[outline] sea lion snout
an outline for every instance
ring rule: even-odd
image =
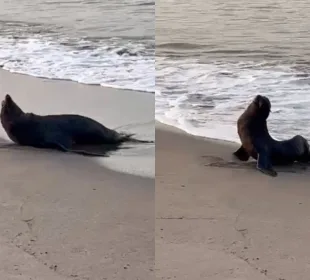
[[[10,118],[20,117],[24,113],[18,105],[13,101],[12,97],[8,94],[6,94],[4,99],[1,103],[1,118],[5,118],[9,116],[10,116]]]
[[[254,102],[257,102],[264,96],[260,95],[256,95],[254,99]]]
[[[11,102],[12,101],[12,97],[8,94],[6,94],[5,97],[5,101],[7,102]]]
[[[271,104],[269,99],[268,98],[268,97],[262,95],[258,95],[254,98],[253,102],[258,108],[262,115],[263,116],[267,119],[271,110]]]
[[[2,108],[3,107],[7,104],[10,104],[8,103],[12,101],[12,100],[11,96],[8,94],[6,94],[4,99],[1,103]]]
[[[253,101],[259,108],[264,104],[265,100],[265,96],[260,95],[256,95]]]

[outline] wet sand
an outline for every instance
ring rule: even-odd
[[[156,233],[155,237],[156,263],[156,279],[196,280],[200,279],[221,280],[225,279],[248,280],[308,280],[310,272],[310,247],[306,246],[309,237],[310,225],[309,213],[310,209],[310,171],[299,166],[282,169],[276,168],[279,172],[278,177],[274,178],[266,176],[256,170],[254,163],[241,164],[230,155],[239,145],[232,143],[191,136],[175,128],[157,124],[156,131]]]
[[[72,154],[18,147],[0,148],[0,175],[1,179],[0,190],[0,243],[2,249],[0,253],[0,278],[8,280],[19,279],[45,280],[72,279],[82,280],[105,279],[129,280],[152,279],[154,272],[154,179],[149,171],[154,172],[154,158],[149,150],[155,148],[154,147],[137,148],[136,152],[128,155],[124,152],[124,156],[132,157],[131,168],[127,168],[127,173],[150,175],[145,177],[116,172],[103,166],[110,166],[104,162],[102,166],[92,159]],[[152,116],[148,110],[152,109],[151,99],[143,93],[135,93],[129,97],[129,92],[82,85],[61,81],[53,81],[13,74],[0,70],[0,97],[9,92],[25,110],[43,114],[69,112],[82,113],[100,120],[108,126],[116,126],[128,124],[128,130],[136,132],[139,137],[151,138],[154,131],[151,127]],[[7,139],[1,139],[0,146],[8,140],[2,129],[0,135]],[[139,161],[134,161],[141,154],[142,161],[146,160],[139,168]]]

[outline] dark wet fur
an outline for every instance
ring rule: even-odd
[[[290,139],[282,141],[277,141],[270,136],[267,125],[267,119],[270,113],[271,107],[269,99],[265,96],[257,95],[253,101],[249,106],[257,106],[254,114],[243,119],[243,115],[242,114],[238,121],[238,127],[241,122],[244,127],[242,129],[246,128],[250,136],[253,147],[250,152],[245,147],[249,147],[250,145],[242,146],[233,154],[242,161],[247,161],[251,156],[258,161],[258,167],[262,172],[266,171],[267,175],[276,176],[276,172],[273,170],[272,165],[288,165],[294,163],[295,161],[303,163],[307,163],[310,159],[309,146],[308,141],[300,135],[297,135]],[[245,120],[247,121],[244,126]],[[240,137],[240,138],[242,142],[242,137]]]
[[[67,152],[72,152],[85,155],[96,156],[104,156],[106,152],[118,150],[122,144],[126,142],[137,143],[153,143],[153,141],[141,140],[134,138],[134,134],[129,134],[116,131],[108,128],[96,121],[90,118],[84,116],[72,114],[52,115],[41,116],[30,113],[24,113],[12,99],[9,95],[6,95],[1,112],[1,121],[4,128],[13,142],[21,145],[39,148],[47,148],[56,149]],[[100,153],[85,151],[86,147],[100,147]]]

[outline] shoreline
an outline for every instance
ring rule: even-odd
[[[125,88],[120,87],[106,84],[107,85],[102,85],[98,83],[87,83],[79,82],[74,80],[68,79],[62,78],[64,79],[58,78],[50,78],[43,76],[35,76],[30,74],[19,72],[10,71],[9,69],[4,69],[4,65],[0,65],[0,71],[4,71],[8,72],[12,74],[20,75],[30,77],[36,78],[44,80],[59,81],[70,82],[79,84],[83,85],[99,87],[108,88],[119,90],[122,90],[135,93],[140,93],[155,94],[155,90],[153,91],[137,90],[133,89]]]
[[[190,279],[196,280],[205,279],[219,280],[226,279],[246,280],[289,279],[307,280],[310,270],[307,265],[310,253],[310,248],[301,245],[307,243],[310,224],[308,217],[310,209],[310,191],[309,187],[310,169],[295,165],[285,168],[277,167],[278,177],[273,178],[263,174],[256,169],[254,161],[242,163],[233,158],[232,153],[238,144],[193,136],[175,128],[156,123],[156,185],[155,190],[156,228],[155,237],[157,278],[185,280]]]
[[[187,135],[190,137],[192,137],[202,141],[206,141],[219,143],[224,145],[228,145],[232,147],[237,147],[240,143],[233,141],[223,139],[219,139],[210,137],[196,135],[189,133],[186,131],[182,129],[172,125],[161,122],[156,119],[155,123],[156,129],[162,130],[170,132],[177,133],[175,134]]]
[[[208,139],[212,139],[221,141],[225,141],[240,144],[237,132],[235,136],[235,137],[230,136],[226,137],[222,137],[222,138],[214,136],[207,136],[197,132],[196,134],[187,129],[182,127],[179,125],[175,125],[174,126],[173,121],[166,121],[162,120],[162,118],[155,117],[156,122],[169,127],[173,127],[187,134],[191,135],[195,137],[199,137]],[[205,132],[211,132],[208,134],[214,134],[215,130],[206,129],[208,130]]]

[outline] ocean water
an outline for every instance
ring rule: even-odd
[[[310,138],[310,2],[305,0],[293,1],[277,0],[279,1],[265,0],[255,2],[240,0],[225,1],[181,0],[161,0],[156,2],[156,120],[175,126],[196,135],[239,142],[236,125],[236,121],[245,108],[257,94],[267,95],[272,102],[272,112],[268,121],[268,126],[273,137],[280,140],[298,134]]]
[[[4,70],[40,77],[71,80],[88,84],[95,84],[112,87],[150,92],[155,92],[154,70],[155,56],[155,29],[154,24],[155,0],[111,0],[107,1],[89,0],[1,0],[0,5],[0,65]]]

